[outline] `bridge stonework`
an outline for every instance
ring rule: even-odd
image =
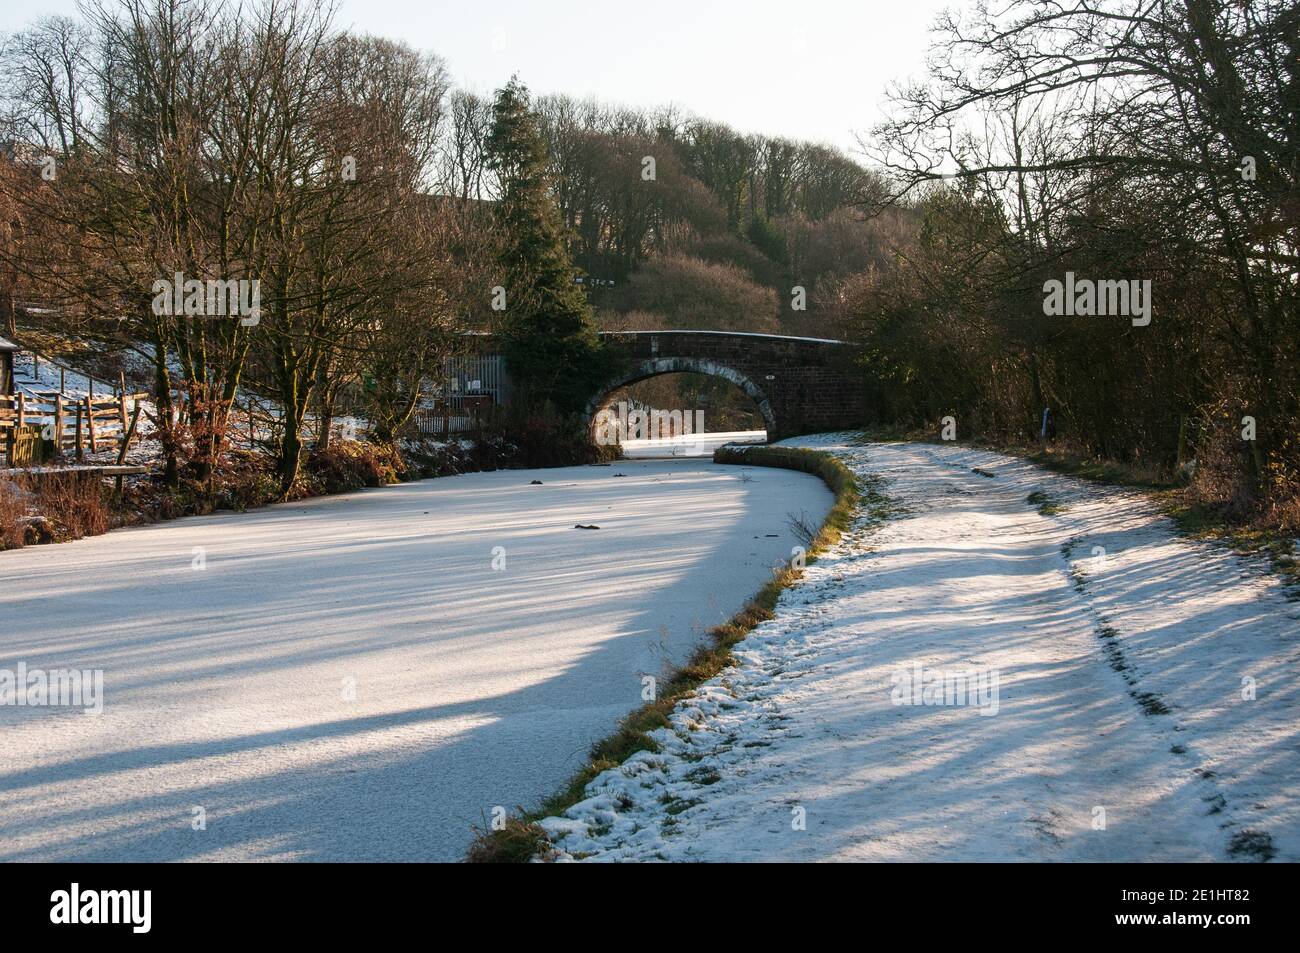
[[[866,416],[865,390],[857,361],[858,349],[849,342],[737,332],[691,331],[638,331],[634,332],[601,332],[601,337],[615,369],[610,378],[591,399],[586,410],[590,420],[617,388],[665,373],[690,372],[709,374],[731,380],[754,400],[766,422],[769,441],[809,433],[862,427]]]

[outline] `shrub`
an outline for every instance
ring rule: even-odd
[[[105,501],[105,489],[100,479],[92,475],[72,473],[27,475],[12,481],[0,482],[0,550],[20,548],[25,545],[38,542],[74,540],[107,532],[111,525],[110,515]]]
[[[748,241],[731,234],[721,234],[700,238],[691,245],[690,250],[696,257],[713,264],[740,267],[761,285],[775,286],[784,280],[786,269],[783,263],[774,262]]]
[[[109,515],[105,503],[105,488],[98,476],[73,473],[46,475],[36,483],[37,504],[43,515],[53,523],[56,534],[62,539],[78,539],[107,532],[110,527]]]
[[[21,548],[25,542],[25,527],[28,507],[25,498],[26,492],[17,482],[0,481],[0,551]]]
[[[710,263],[698,258],[675,254],[650,259],[624,284],[620,298],[623,310],[654,311],[664,316],[670,328],[758,331],[772,332],[779,329],[779,308],[775,290],[757,284],[741,269],[732,265]]]
[[[547,406],[533,412],[516,413],[500,418],[476,442],[471,455],[481,469],[514,468],[536,468],[581,465],[612,459],[618,455],[618,448],[597,446],[592,440],[580,416],[557,416]]]
[[[313,450],[308,457],[306,471],[310,479],[314,480],[325,493],[336,493],[400,482],[406,473],[406,465],[396,446],[355,441],[334,441],[324,450]]]

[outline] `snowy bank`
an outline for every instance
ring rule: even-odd
[[[1089,484],[995,453],[925,444],[856,445],[834,436],[791,441],[831,449],[864,478],[885,478],[898,512],[886,523],[867,515],[782,598],[776,614],[734,650],[739,662],[677,706],[655,752],[643,752],[594,779],[583,802],[544,822],[561,860],[1078,860],[1092,861],[1300,859],[1300,609],[1262,562],[1180,537],[1152,501],[1141,493]]]

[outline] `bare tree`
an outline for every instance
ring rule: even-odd
[[[88,86],[91,37],[85,25],[68,17],[51,16],[41,18],[31,27],[0,39],[0,128],[8,128],[10,138],[39,145],[45,154],[66,157],[78,149],[83,138],[90,108]]]

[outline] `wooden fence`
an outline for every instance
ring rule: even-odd
[[[14,355],[14,376],[27,376],[34,382],[40,380],[40,372],[42,364],[58,371],[59,385],[59,393],[66,393],[65,378],[70,375],[75,379],[83,379],[86,383],[89,394],[93,396],[97,394],[104,397],[120,395],[125,392],[125,379],[124,372],[119,372],[117,381],[104,380],[71,367],[29,347],[24,346]],[[30,369],[19,375],[20,370],[25,364]],[[21,385],[30,388],[31,384],[24,383]]]
[[[0,442],[4,447],[12,467],[39,461],[39,447],[52,445],[57,454],[74,453],[77,460],[84,460],[85,453],[115,450],[122,456],[123,443],[131,429],[129,405],[147,398],[146,394],[74,397],[51,391],[0,397]]]

